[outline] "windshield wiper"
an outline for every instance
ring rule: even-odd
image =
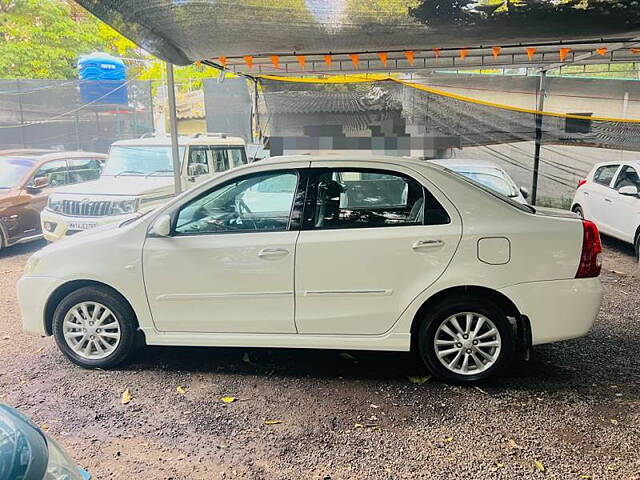
[[[154,175],[158,173],[173,173],[173,170],[161,169],[160,169],[147,174],[145,177],[149,177]]]
[[[117,177],[121,175],[129,174],[144,175],[144,172],[142,172],[134,170],[124,170],[113,176],[116,177]]]

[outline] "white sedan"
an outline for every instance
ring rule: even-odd
[[[595,225],[568,212],[546,210],[538,212],[437,165],[407,159],[297,156],[273,159],[232,170],[185,193],[148,215],[97,231],[82,233],[46,247],[32,256],[17,289],[26,332],[54,336],[60,349],[71,361],[84,367],[110,368],[124,361],[142,340],[151,345],[267,347],[418,351],[433,373],[453,381],[473,382],[492,376],[510,365],[516,355],[526,353],[530,346],[578,337],[588,333],[598,313],[601,299],[599,236]]]
[[[636,255],[640,260],[640,160],[625,162],[612,162],[596,164],[586,178],[580,181],[572,205],[572,210],[580,216],[592,220],[603,233],[632,244],[635,248]]]

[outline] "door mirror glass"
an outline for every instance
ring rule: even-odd
[[[619,189],[618,191],[621,195],[630,196],[638,196],[638,189],[637,187],[632,185],[627,185],[629,186],[624,186]]]
[[[155,235],[161,237],[169,237],[171,233],[171,217],[168,215],[163,215],[157,218],[152,227],[151,232]]]
[[[525,199],[528,199],[529,197],[529,192],[527,188],[525,187],[521,187],[519,188],[520,192]]]

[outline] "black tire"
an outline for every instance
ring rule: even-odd
[[[64,297],[55,310],[53,318],[53,335],[60,350],[70,361],[84,368],[94,368],[109,369],[123,363],[136,349],[139,344],[137,330],[137,323],[135,314],[130,306],[121,296],[111,289],[104,287],[91,286],[80,288]],[[73,350],[64,337],[63,324],[66,316],[74,306],[83,302],[96,302],[108,308],[114,314],[114,319],[119,325],[120,338],[116,348],[106,357],[94,359],[80,355]]]
[[[481,298],[466,296],[457,296],[448,298],[432,307],[425,315],[418,330],[418,347],[421,357],[431,372],[436,376],[455,383],[471,384],[480,382],[499,374],[512,363],[515,353],[516,335],[503,310],[492,302]],[[494,324],[500,335],[500,350],[492,365],[476,373],[467,374],[457,373],[446,367],[439,359],[436,351],[435,338],[439,328],[445,321],[454,315],[464,312],[472,312],[483,316]],[[473,355],[480,359],[473,345],[466,351],[473,351]],[[483,333],[488,325],[486,322],[479,335]],[[451,356],[444,359],[450,360]],[[473,369],[477,369],[474,364]]]
[[[582,207],[579,205],[575,205],[572,209],[572,211],[580,216],[580,218],[584,219],[584,213]]]
[[[634,243],[636,258],[640,263],[640,231],[636,236],[636,238]]]

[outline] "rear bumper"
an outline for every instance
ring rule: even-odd
[[[71,224],[78,224],[86,226],[99,227],[105,225],[120,222],[132,217],[133,214],[131,214],[97,217],[75,217],[58,214],[45,209],[41,214],[41,218],[42,230],[44,237],[47,241],[54,242],[64,238],[69,235],[82,230],[74,230]]]
[[[17,295],[21,313],[23,330],[27,333],[34,335],[47,336],[45,325],[45,307],[48,299],[58,285],[59,280],[51,277],[37,277],[22,277],[17,284]]]
[[[580,337],[588,333],[598,315],[602,298],[602,288],[599,278],[590,278],[586,279],[577,279],[524,283],[512,286],[499,290],[513,301],[522,315],[526,315],[530,320],[533,345],[547,343]]]

